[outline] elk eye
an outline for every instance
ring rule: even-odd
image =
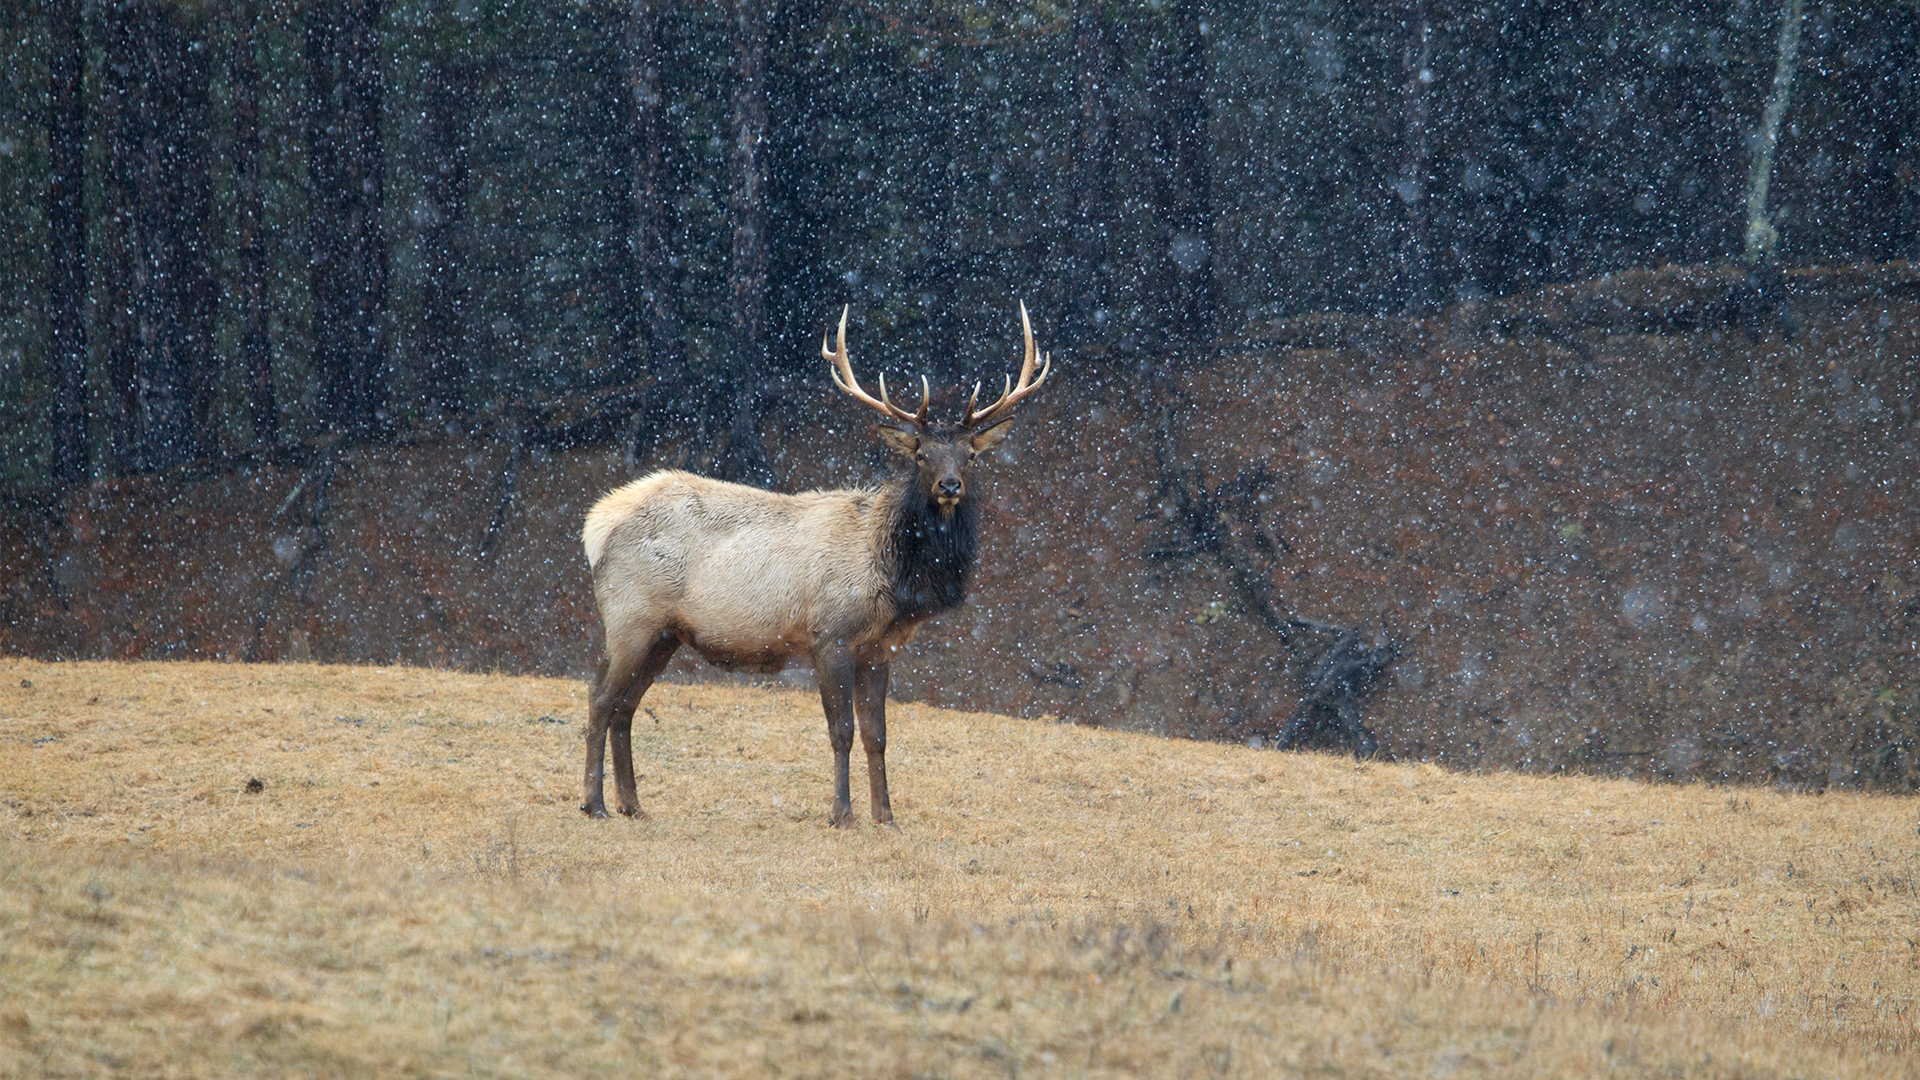
[[[925,462],[927,459],[927,455],[923,452],[916,452],[914,455],[914,460],[918,462]]]

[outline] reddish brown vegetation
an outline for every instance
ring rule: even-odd
[[[1291,547],[1265,567],[1272,590],[1299,616],[1390,631],[1409,645],[1366,714],[1386,753],[1455,765],[1911,788],[1920,778],[1920,568],[1913,539],[1920,534],[1920,269],[1901,265],[1794,273],[1767,305],[1747,307],[1731,271],[1639,271],[1497,303],[1460,305],[1425,323],[1319,317],[1255,328],[1179,376],[1174,453],[1215,485],[1268,469],[1261,526]],[[98,487],[80,496],[57,531],[24,511],[4,520],[0,649],[37,656],[278,658],[307,640],[312,657],[586,674],[597,653],[587,572],[574,538],[587,505],[626,478],[615,454],[590,448],[526,460],[492,554],[476,556],[499,497],[505,446],[462,436],[343,453],[316,531],[309,489],[273,519],[302,475],[271,470],[198,479],[165,477]],[[1278,643],[1213,556],[1148,559],[1180,548],[1139,389],[1084,358],[982,475],[982,557],[974,604],[929,626],[894,686],[896,697],[1210,738],[1270,738],[1294,708],[1295,685]],[[821,452],[821,429],[851,425],[822,369],[818,393],[771,418],[766,441],[787,490],[862,480],[866,451]]]

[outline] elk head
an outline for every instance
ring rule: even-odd
[[[922,377],[922,399],[917,410],[912,413],[890,402],[883,375],[879,378],[879,397],[870,396],[859,386],[851,366],[846,345],[847,308],[843,308],[835,349],[830,350],[824,337],[821,355],[832,363],[834,384],[857,401],[877,411],[885,418],[877,433],[883,444],[916,466],[920,492],[945,515],[951,515],[966,496],[969,471],[978,455],[995,447],[1005,438],[1014,406],[1042,385],[1050,371],[1050,359],[1038,353],[1024,303],[1020,307],[1024,338],[1024,358],[1017,381],[1007,378],[999,398],[984,409],[977,408],[981,385],[977,383],[958,423],[930,420],[931,393],[926,379]],[[1034,378],[1036,363],[1040,366],[1038,377]]]

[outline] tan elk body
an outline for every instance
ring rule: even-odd
[[[675,471],[652,473],[605,496],[590,510],[582,533],[605,633],[606,656],[596,677],[590,705],[582,810],[594,817],[607,817],[603,788],[605,749],[611,744],[618,809],[629,817],[639,813],[631,754],[631,721],[641,698],[681,645],[690,646],[713,664],[737,670],[773,673],[797,656],[810,659],[815,669],[835,757],[834,825],[850,826],[849,760],[856,720],[867,760],[874,821],[892,821],[885,771],[885,697],[891,658],[926,619],[963,602],[976,551],[973,496],[967,479],[975,457],[1004,439],[1013,405],[1044,383],[1051,365],[1039,359],[1023,305],[1025,354],[1020,375],[991,406],[977,411],[978,386],[957,424],[930,420],[926,381],[919,410],[910,413],[889,401],[883,378],[878,399],[860,389],[847,355],[843,312],[836,349],[821,348],[839,388],[885,417],[878,436],[908,467],[879,489],[818,491],[787,495]]]
[[[780,671],[791,657],[809,655],[817,638],[841,638],[861,648],[889,627],[882,559],[888,525],[885,506],[873,491],[841,490],[784,495],[677,471],[651,474],[608,495],[590,511],[583,534],[611,654],[645,650],[664,624],[712,663],[739,671]]]

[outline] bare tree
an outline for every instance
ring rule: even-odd
[[[731,410],[721,473],[729,478],[770,483],[771,473],[757,435],[761,390],[767,356],[765,326],[768,260],[766,190],[766,159],[769,109],[766,71],[769,29],[769,0],[733,0],[733,57],[731,189],[732,243],[729,271],[732,359],[722,407]]]
[[[673,366],[683,362],[684,332],[668,244],[670,212],[667,196],[666,128],[661,45],[664,16],[671,8],[664,0],[634,0],[627,33],[634,141],[633,174],[636,231],[635,252],[641,275],[641,297],[650,360]]]
[[[52,0],[48,7],[50,37],[49,74],[47,221],[49,232],[48,310],[50,381],[51,480],[57,489],[85,481],[91,469],[87,408],[87,350],[84,303],[87,292],[85,180],[84,176],[86,105],[84,86],[86,44],[82,21],[82,0]]]
[[[1403,9],[1402,112],[1404,164],[1394,187],[1408,218],[1402,245],[1401,260],[1407,311],[1423,314],[1434,302],[1434,274],[1429,233],[1431,157],[1428,134],[1431,88],[1435,78],[1431,67],[1433,29],[1425,0],[1405,0]]]
[[[318,0],[307,9],[306,37],[310,271],[309,284],[312,300],[313,365],[319,380],[317,405],[334,429],[366,434],[384,426],[390,379],[385,318],[388,260],[383,220],[384,162],[381,142],[383,95],[378,31],[382,0]]]
[[[1074,0],[1072,45],[1074,92],[1072,143],[1072,208],[1068,286],[1070,298],[1066,313],[1069,340],[1084,344],[1101,338],[1101,323],[1110,301],[1111,277],[1108,264],[1111,217],[1111,159],[1112,125],[1109,84],[1111,65],[1106,20],[1099,0]]]
[[[1876,9],[1866,22],[1867,40],[1854,43],[1849,49],[1860,49],[1862,64],[1850,66],[1857,76],[1847,84],[1863,100],[1857,114],[1870,125],[1867,135],[1863,203],[1866,213],[1863,255],[1875,261],[1920,257],[1920,185],[1910,183],[1920,148],[1912,139],[1920,127],[1920,77],[1916,77],[1910,58],[1920,54],[1920,5],[1903,5],[1897,8]]]
[[[465,407],[470,374],[465,325],[470,314],[466,282],[460,268],[469,197],[472,64],[463,57],[446,55],[436,58],[429,67],[422,138],[427,171],[423,179],[426,224],[421,233],[422,270],[421,361],[422,397],[429,410],[454,414]]]
[[[641,374],[651,377],[656,388],[647,405],[652,412],[679,412],[684,410],[688,379],[685,356],[685,331],[669,242],[671,213],[668,195],[666,105],[663,83],[662,37],[665,17],[672,10],[669,0],[634,0],[629,4],[624,39],[630,146],[632,224],[631,251],[640,329]]]
[[[1803,0],[1783,0],[1775,69],[1769,97],[1755,141],[1746,199],[1745,259],[1751,263],[1771,261],[1778,236],[1767,211],[1768,190],[1780,128],[1789,99],[1791,84],[1797,69]]]
[[[262,145],[260,129],[260,73],[255,51],[259,0],[238,0],[231,9],[232,33],[230,68],[231,104],[233,116],[233,171],[235,234],[235,283],[241,305],[240,356],[256,453],[273,456],[278,440],[278,413],[272,378],[263,233],[264,212],[260,173]]]
[[[210,103],[206,40],[195,11],[154,0],[129,0],[106,7],[101,13],[104,93],[103,136],[107,146],[105,255],[110,315],[109,367],[117,403],[115,465],[122,470],[163,469],[211,452],[212,359],[211,338],[215,301],[208,250],[211,197],[209,162]]]
[[[1154,295],[1162,307],[1156,318],[1164,338],[1173,343],[1205,341],[1215,333],[1217,324],[1209,131],[1207,30],[1200,0],[1173,0],[1169,6],[1171,40],[1157,45],[1150,63],[1158,126],[1158,144],[1154,167],[1155,239],[1159,251],[1157,265],[1148,269]]]
[[[132,216],[137,109],[133,100],[137,86],[133,46],[137,33],[124,4],[102,3],[94,9],[101,59],[99,77],[98,139],[102,144],[102,205],[99,219],[104,367],[106,428],[103,451],[110,470],[116,474],[134,471],[138,457],[137,421],[139,406],[132,320],[133,305],[132,274],[133,257]]]
[[[1166,524],[1177,532],[1179,543],[1148,552],[1149,559],[1172,560],[1210,554],[1225,570],[1249,611],[1277,640],[1287,656],[1271,665],[1274,670],[1292,669],[1301,697],[1285,722],[1267,717],[1259,734],[1280,749],[1341,748],[1369,758],[1379,750],[1379,740],[1361,721],[1362,699],[1403,651],[1405,645],[1384,634],[1366,634],[1361,629],[1297,616],[1275,586],[1274,571],[1294,548],[1269,523],[1268,497],[1282,480],[1263,463],[1241,468],[1233,478],[1210,479],[1201,467],[1182,463],[1175,434],[1178,392],[1164,375],[1154,377],[1165,397],[1153,441],[1163,491],[1170,497],[1173,511]]]

